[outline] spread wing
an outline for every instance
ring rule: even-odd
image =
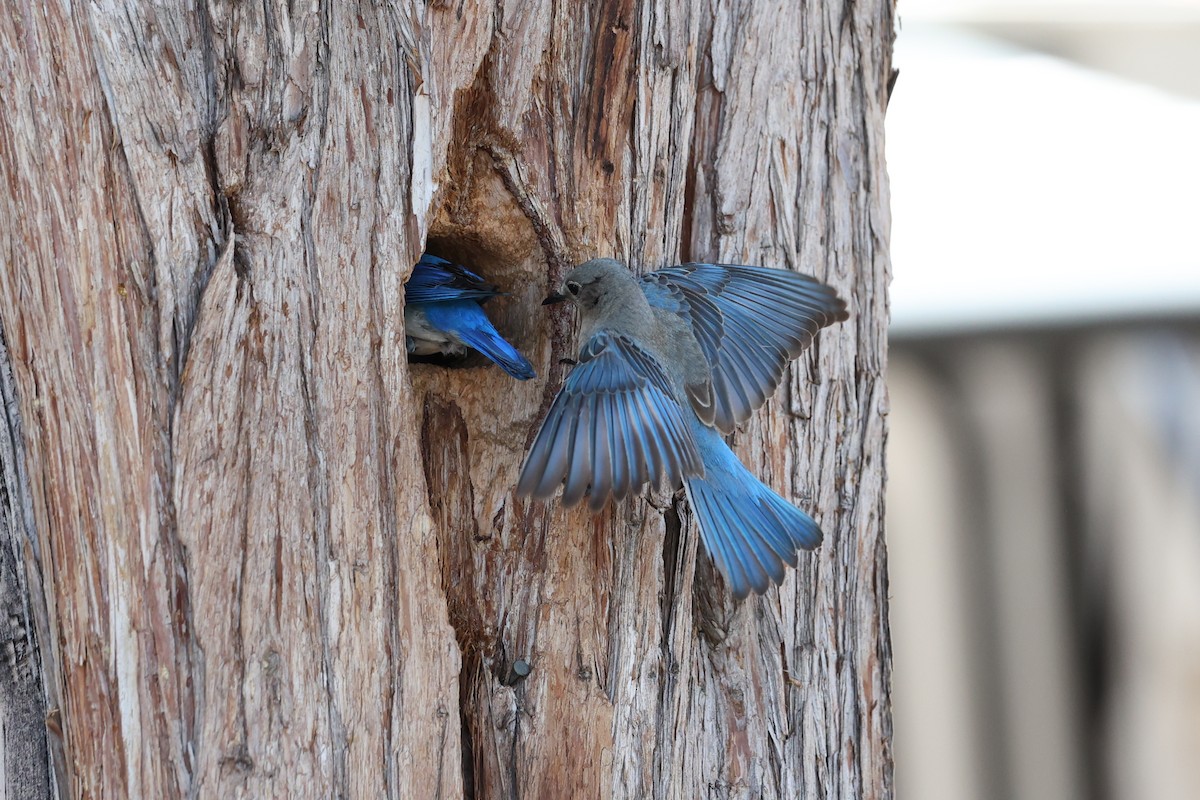
[[[730,432],[736,424],[748,418],[778,387],[787,365],[809,345],[820,328],[848,318],[846,306],[832,288],[808,276],[785,270],[738,265],[688,264],[655,271],[641,278],[643,290],[652,305],[671,311],[688,320],[712,370],[714,423],[723,432]]]
[[[589,339],[579,355],[579,362],[564,383],[530,449],[518,482],[517,493],[543,499],[550,497],[564,480],[563,504],[573,507],[587,494],[590,508],[599,510],[611,495],[619,500],[649,482],[659,482],[664,475],[672,485],[678,486],[684,478],[703,474],[703,467],[685,415],[691,413],[673,399],[668,379],[659,363],[624,335],[602,330]]]
[[[501,294],[495,285],[488,283],[465,267],[430,254],[423,254],[405,285],[405,303],[422,303],[466,299],[484,300]]]

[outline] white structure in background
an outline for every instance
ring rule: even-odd
[[[893,198],[893,322],[896,333],[1058,320],[1068,317],[1096,318],[1200,309],[1200,97],[1186,98],[943,25],[912,21],[929,0],[907,0],[899,6],[902,24],[893,62],[901,71],[888,112],[887,143]],[[1181,4],[1193,9],[1195,62],[1190,73],[1200,82],[1200,3]],[[1079,7],[1097,4],[1047,2],[1032,7],[1044,15],[1057,6]],[[955,2],[961,18],[979,3]]]
[[[888,498],[898,796],[927,800],[968,798],[1182,800],[1200,797],[1200,245],[1200,2],[1094,2],[988,3],[975,0],[903,0],[894,66],[901,70],[887,118],[893,205],[893,327]],[[1126,77],[1096,71],[980,35],[980,30],[1108,67]]]

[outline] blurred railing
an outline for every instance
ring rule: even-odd
[[[891,349],[888,526],[894,649],[895,743],[899,796],[929,800],[941,798],[1123,798],[1188,799],[1200,797],[1200,323],[1197,319],[896,339]]]

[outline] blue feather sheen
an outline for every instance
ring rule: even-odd
[[[658,477],[661,470],[672,484],[678,485],[686,475],[703,474],[703,465],[684,419],[685,412],[672,397],[668,378],[659,363],[621,334],[601,330],[581,348],[579,362],[567,378],[527,456],[518,484],[518,492],[541,498],[548,497],[559,483],[565,481],[563,503],[574,506],[586,493],[593,508],[601,507],[610,495],[620,497]],[[595,421],[598,415],[605,415],[602,427]],[[592,429],[599,427],[607,432],[602,436]]]
[[[590,412],[586,400],[578,404],[571,434],[569,466],[567,472],[563,495],[563,504],[567,507],[573,507],[579,503],[590,484],[591,470],[589,447],[591,421]]]
[[[619,500],[627,496],[633,489],[632,469],[630,467],[630,453],[620,433],[631,429],[625,405],[614,398],[610,400],[610,412],[612,419],[609,429],[609,446],[612,453],[613,476],[613,489],[614,497]]]
[[[481,306],[473,300],[454,301],[423,304],[422,308],[429,323],[482,354],[511,376],[520,380],[526,380],[536,376],[533,367],[513,346],[503,339],[487,317]]]
[[[705,478],[688,478],[686,485],[705,546],[729,581],[731,591],[740,598],[752,591],[762,592],[771,582],[781,582],[785,566],[795,566],[797,550],[814,548],[821,540],[820,530],[807,514],[786,501],[750,473],[716,431],[696,420],[692,425],[693,434],[705,463]]]
[[[780,384],[788,362],[810,345],[817,329],[845,316],[845,306],[832,289],[796,272],[735,265],[688,264],[652,272],[642,278],[641,287],[651,305],[671,311],[689,323],[712,370],[714,405],[711,415],[716,426],[727,432],[766,402]]]
[[[783,581],[786,567],[797,564],[797,550],[815,548],[822,536],[815,522],[750,474],[716,432],[700,420],[711,416],[716,427],[726,431],[746,418],[778,388],[789,362],[810,345],[818,328],[846,317],[845,305],[832,289],[798,273],[752,267],[694,264],[660,270],[642,278],[642,290],[651,305],[677,315],[689,325],[711,370],[712,406],[700,397],[680,405],[665,371],[653,357],[624,335],[603,328],[582,347],[578,366],[565,381],[528,456],[518,488],[533,486],[550,494],[564,480],[563,502],[570,506],[587,495],[591,509],[599,510],[610,496],[618,497],[664,475],[673,483],[684,482],[705,546],[737,598]]]
[[[594,412],[592,417],[595,421],[592,430],[592,444],[591,448],[593,461],[592,470],[593,484],[590,490],[589,505],[593,511],[598,511],[613,487],[612,453],[610,448],[608,430],[609,414]],[[607,402],[608,397],[594,397],[590,399],[594,408],[601,403]]]
[[[736,554],[731,535],[725,526],[723,517],[713,503],[713,495],[695,490],[698,482],[688,482],[686,491],[689,502],[700,528],[705,548],[721,573],[725,577],[734,596],[739,598],[744,597],[749,593],[749,583],[744,566]]]

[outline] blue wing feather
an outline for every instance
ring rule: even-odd
[[[482,301],[502,294],[496,286],[485,281],[480,276],[463,266],[430,254],[424,254],[415,266],[411,275],[405,285],[405,303],[423,303],[467,299]]]
[[[833,289],[808,276],[784,270],[739,265],[687,264],[652,272],[642,278],[642,288],[651,305],[668,310],[688,320],[712,371],[715,425],[727,433],[744,420],[777,389],[789,361],[800,355],[820,328],[848,317],[846,306]]]
[[[663,475],[675,486],[686,478],[703,474],[703,465],[684,418],[688,412],[673,399],[668,378],[658,362],[625,336],[609,331],[600,331],[583,346],[577,364],[556,397],[530,449],[518,482],[517,493],[541,499],[551,497],[559,485],[565,483],[563,502],[567,507],[578,503],[586,494],[593,509],[600,509],[610,496],[620,497]]]

